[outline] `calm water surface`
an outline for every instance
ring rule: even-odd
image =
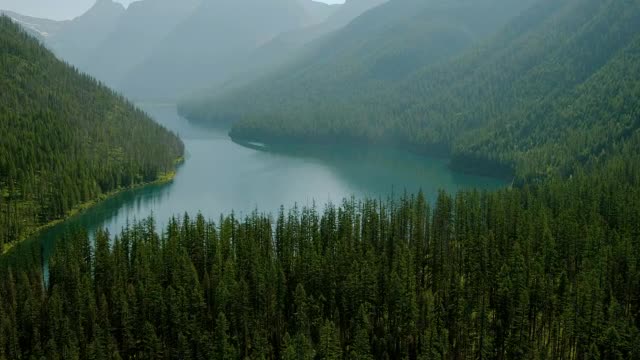
[[[300,146],[282,147],[275,150],[260,150],[241,146],[231,141],[225,129],[205,128],[197,126],[180,117],[173,106],[141,105],[155,120],[180,135],[186,146],[186,163],[181,166],[173,183],[125,192],[104,202],[56,227],[48,230],[32,241],[42,242],[45,254],[49,253],[55,238],[72,228],[82,226],[92,232],[99,228],[106,228],[114,235],[129,223],[153,215],[162,227],[171,216],[200,212],[210,219],[217,219],[221,213],[229,213],[233,210],[238,215],[247,214],[258,208],[262,212],[274,213],[282,204],[286,207],[311,205],[314,201],[321,208],[329,201],[337,203],[346,197],[354,196],[358,198],[369,196],[386,198],[391,193],[416,192],[422,189],[432,201],[440,188],[449,191],[471,188],[493,189],[506,185],[500,180],[453,172],[447,166],[446,160],[425,157],[398,150],[352,148],[341,146]]]

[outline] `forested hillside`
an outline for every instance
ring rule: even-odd
[[[315,141],[333,141],[341,139],[394,143],[421,151],[453,154],[453,166],[507,176],[515,173],[522,178],[539,178],[551,174],[571,175],[574,168],[611,152],[605,147],[624,142],[637,127],[637,107],[631,99],[637,96],[638,44],[640,40],[640,3],[636,1],[569,0],[565,1],[541,0],[488,40],[454,60],[430,65],[406,63],[417,56],[390,58],[404,61],[389,61],[385,71],[367,71],[365,86],[339,69],[348,69],[347,74],[368,69],[356,61],[340,62],[333,80],[326,72],[324,78],[331,86],[323,87],[324,81],[310,83],[316,67],[307,62],[288,78],[275,76],[213,100],[183,106],[183,112],[192,118],[213,121],[220,118],[239,119],[231,134],[236,137],[265,140],[281,138]],[[416,70],[401,74],[401,81],[392,83],[374,81],[379,77],[408,69]],[[414,35],[424,37],[429,33],[417,29]],[[455,43],[448,37],[442,37],[447,44]],[[355,57],[364,62],[372,57]],[[334,66],[333,56],[326,62]],[[431,34],[429,42],[439,38]],[[414,42],[423,46],[424,40]]]
[[[640,106],[636,100],[640,95],[640,2],[584,1],[577,6],[564,10],[588,21],[572,24],[561,18],[542,26],[560,29],[575,25],[580,31],[557,32],[552,35],[564,40],[555,46],[519,47],[512,49],[514,54],[529,51],[528,58],[522,55],[515,65],[505,59],[497,61],[499,72],[485,70],[471,81],[478,80],[486,73],[485,83],[492,89],[484,106],[479,98],[470,104],[460,104],[467,112],[458,126],[479,127],[454,142],[454,152],[460,165],[464,166],[479,159],[485,159],[517,170],[517,174],[529,181],[551,176],[570,177],[582,168],[589,172],[601,161],[633,149],[640,149],[638,138]],[[466,91],[472,91],[470,83],[466,83]],[[535,41],[532,34],[525,41]],[[481,85],[474,85],[476,91],[480,91]],[[456,139],[451,131],[447,136]],[[419,106],[410,111],[421,111]]]
[[[8,10],[0,9],[0,15],[4,15],[13,19],[13,21],[18,22],[24,29],[26,31],[33,36],[43,41],[48,36],[53,36],[59,32],[64,27],[68,24],[68,21],[59,21],[36,18],[28,16],[24,16]]]
[[[252,140],[357,141],[383,143],[451,154],[453,167],[518,177],[511,187],[493,192],[440,193],[433,205],[421,193],[380,200],[346,200],[339,206],[284,209],[273,215],[221,216],[218,222],[193,214],[170,220],[164,229],[157,229],[153,218],[128,226],[118,235],[97,231],[95,241],[82,229],[63,238],[52,258],[43,260],[40,244],[26,244],[0,259],[0,359],[303,359],[307,360],[626,359],[640,359],[640,71],[640,0],[541,0],[494,34],[486,13],[503,0],[422,1],[431,10],[417,11],[418,0],[392,0],[384,7],[372,10],[326,41],[336,50],[300,63],[225,97],[182,107],[184,112],[201,120],[237,119],[232,136]],[[0,230],[5,240],[17,237],[25,224],[36,224],[62,215],[71,205],[118,187],[157,178],[183,150],[178,140],[89,78],[70,71],[4,18],[0,23],[0,89],[0,134],[10,134],[0,139]],[[514,4],[501,15],[505,22]]]
[[[249,122],[264,123],[264,130],[275,131],[283,130],[293,132],[318,125],[317,131],[329,130],[328,122],[343,122],[336,117],[364,116],[368,106],[363,100],[386,91],[411,78],[416,71],[424,67],[446,61],[468,49],[498,30],[527,7],[533,0],[515,2],[506,0],[452,1],[393,0],[372,9],[352,21],[349,25],[325,38],[318,40],[297,59],[266,76],[235,91],[186,102],[181,108],[186,115],[197,120],[239,119],[247,120],[241,126],[249,126]]]
[[[32,35],[37,38],[58,57],[84,72],[89,68],[88,60],[96,50],[116,28],[125,12],[124,6],[112,0],[98,0],[92,7],[83,14],[71,20],[57,21],[20,15],[13,12],[0,10],[0,12],[10,17]]]
[[[112,91],[100,85],[93,79],[76,71],[57,59],[36,40],[25,33],[7,17],[0,17],[0,115],[0,242],[0,246],[21,239],[39,226],[63,217],[77,205],[94,200],[117,189],[156,180],[174,169],[176,159],[182,156],[184,146],[177,137],[153,122],[149,117]]]
[[[57,21],[29,17],[10,12],[6,13],[18,20],[23,27],[44,42],[58,57],[135,100],[174,101],[208,89],[216,89],[232,79],[253,79],[259,74],[294,57],[304,45],[319,37],[344,26],[363,12],[387,0],[349,0],[342,4],[331,5],[313,0],[269,0],[263,1],[241,0],[236,1],[220,0],[212,1],[190,0],[141,0],[132,2],[127,8],[113,0],[98,0],[87,12],[71,20]]]
[[[200,216],[171,221],[161,236],[155,232],[153,219],[132,226],[116,238],[99,232],[94,249],[82,231],[64,240],[50,262],[48,283],[44,285],[38,248],[22,255],[34,259],[30,267],[18,260],[16,269],[0,264],[0,358],[36,358],[255,359],[633,359],[640,355],[640,224],[640,176],[637,152],[588,176],[577,175],[570,181],[489,193],[465,192],[452,196],[442,192],[433,207],[427,204],[421,194],[394,201],[345,201],[341,207],[298,209],[280,213],[275,219],[255,214],[244,218],[224,217],[216,224]]]

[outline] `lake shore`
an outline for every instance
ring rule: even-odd
[[[171,171],[160,175],[155,181],[137,184],[132,186],[119,188],[107,193],[102,194],[97,198],[77,205],[69,211],[67,213],[64,217],[49,222],[37,227],[21,236],[19,240],[5,245],[0,250],[0,255],[6,254],[17,245],[34,236],[46,230],[62,223],[73,217],[78,215],[106,200],[127,191],[134,190],[150,186],[164,185],[173,182],[176,176],[179,166],[183,164],[185,160],[183,156],[174,161],[175,168]]]
[[[435,201],[439,190],[452,191],[475,188],[486,190],[507,187],[509,183],[496,178],[471,175],[451,170],[445,157],[431,157],[392,147],[337,144],[328,145],[302,144],[297,145],[281,144],[261,146],[255,143],[250,148],[236,142],[228,135],[228,129],[201,127],[178,115],[172,106],[151,105],[142,109],[160,124],[181,136],[185,143],[185,153],[189,158],[179,169],[179,175],[170,186],[149,186],[132,191],[125,191],[97,204],[66,220],[31,237],[20,245],[31,241],[40,242],[45,257],[50,253],[56,238],[79,227],[92,232],[98,229],[105,229],[116,235],[134,219],[145,219],[152,215],[160,222],[188,213],[202,213],[206,218],[215,219],[221,214],[250,214],[257,209],[266,213],[277,214],[281,207],[324,205],[355,197],[359,199],[395,196],[405,192],[416,193],[422,190],[430,201]]]
[[[239,134],[232,129],[229,133],[231,140],[238,145],[258,151],[277,151],[278,147],[295,145],[336,146],[356,146],[362,149],[387,149],[399,151],[406,151],[416,155],[447,160],[449,168],[453,171],[469,175],[494,178],[512,183],[516,177],[516,169],[489,159],[471,159],[467,156],[452,153],[448,147],[441,144],[429,146],[382,139],[378,141],[371,141],[361,137],[341,136],[300,136],[271,136],[258,133],[246,134]]]

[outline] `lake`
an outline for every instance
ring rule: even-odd
[[[451,192],[468,188],[495,189],[506,185],[503,180],[454,172],[448,168],[446,159],[425,157],[404,151],[390,149],[337,146],[280,146],[276,149],[263,148],[260,143],[247,147],[231,142],[226,128],[206,128],[192,124],[178,115],[174,106],[162,105],[141,105],[156,121],[180,135],[186,146],[186,162],[179,168],[174,182],[164,185],[150,186],[122,193],[42,233],[34,241],[43,242],[45,255],[49,253],[56,237],[74,227],[83,227],[92,232],[99,228],[106,228],[114,235],[129,223],[153,215],[162,227],[171,216],[180,216],[186,212],[194,215],[200,211],[207,218],[215,220],[223,213],[248,214],[258,208],[260,212],[274,213],[283,205],[287,208],[297,205],[304,206],[315,204],[321,209],[327,202],[340,203],[344,197],[373,197],[385,199],[392,194],[423,191],[430,200],[434,200],[440,188]]]

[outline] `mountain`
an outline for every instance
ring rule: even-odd
[[[166,173],[174,170],[175,160],[183,155],[183,145],[180,140],[125,100],[86,75],[79,73],[58,59],[35,39],[24,32],[6,16],[0,18],[0,89],[0,132],[2,136],[0,143],[0,246],[25,238],[40,226],[65,217],[82,204],[94,201],[118,189],[158,180]]]
[[[171,99],[187,95],[194,91],[224,81],[238,62],[246,61],[254,50],[283,32],[303,27],[309,22],[308,15],[299,0],[221,0],[219,1],[205,1],[157,46],[144,61],[130,71],[122,84],[122,88],[125,93],[136,98]]]
[[[339,29],[345,26],[353,20],[361,15],[370,9],[385,3],[390,0],[346,0],[344,4],[340,6],[339,10],[335,12],[322,23],[318,25],[318,28],[313,32],[320,33],[325,33]],[[392,0],[397,1],[399,0]]]
[[[206,120],[220,118],[251,118],[236,126],[234,134],[238,134],[240,127],[251,123],[258,127],[262,116],[277,121],[285,122],[289,116],[306,118],[323,117],[317,121],[327,121],[340,115],[339,111],[360,111],[358,102],[352,106],[352,101],[396,85],[410,78],[416,70],[451,59],[491,35],[526,8],[532,1],[484,0],[477,1],[465,0],[448,2],[415,0],[393,0],[369,10],[345,27],[315,42],[296,60],[259,80],[224,94],[185,103],[181,108],[187,116]],[[291,120],[291,127],[297,126],[303,122]],[[271,127],[265,119],[265,131]]]
[[[10,18],[15,22],[22,26],[24,30],[33,36],[44,42],[49,38],[56,35],[59,32],[70,22],[68,21],[58,21],[26,16],[10,11],[0,9],[0,15],[4,15]]]
[[[59,31],[49,38],[46,39],[46,42],[54,52],[59,57],[83,70],[89,70],[88,59],[116,28],[121,18],[125,13],[125,9],[122,4],[109,0],[98,0],[86,13],[67,22]]]
[[[11,13],[14,18],[22,23],[23,27],[42,40],[57,56],[111,86],[136,99],[175,99],[201,89],[220,85],[237,73],[261,72],[266,64],[271,65],[275,63],[268,55],[255,57],[257,49],[265,46],[265,52],[278,51],[267,45],[283,33],[292,34],[286,38],[286,46],[275,58],[284,59],[304,44],[336,27],[365,9],[383,0],[350,0],[346,5],[331,5],[310,0],[280,0],[258,1],[146,0],[134,2],[125,10],[121,4],[110,0],[100,0],[84,14],[72,20],[61,22],[26,17]],[[216,46],[201,46],[211,42]]]
[[[392,143],[419,151],[444,153],[452,156],[452,165],[457,168],[507,176],[516,174],[519,179],[537,179],[553,175],[571,176],[576,170],[612,153],[612,143],[621,146],[636,131],[638,124],[628,103],[636,91],[633,75],[636,68],[635,47],[640,35],[640,3],[633,1],[568,0],[561,2],[544,0],[537,3],[488,40],[448,61],[411,62],[418,58],[405,48],[394,51],[392,45],[402,44],[397,40],[387,43],[382,35],[373,35],[371,41],[379,45],[381,56],[371,49],[345,59],[330,54],[321,62],[319,57],[286,69],[259,82],[221,97],[183,106],[181,110],[192,118],[213,121],[219,118],[239,118],[232,131],[235,138],[261,140],[283,138],[310,141],[336,141],[346,139],[378,143]],[[429,49],[417,32],[409,31],[417,37],[409,44],[420,44],[417,50]],[[441,46],[455,44],[456,37],[447,36]],[[346,38],[355,33],[350,26],[339,37]],[[340,54],[340,48],[334,40],[329,47]]]
[[[388,0],[348,0],[342,5],[332,5],[333,11],[323,22],[290,31],[284,32],[254,51],[245,59],[239,62],[224,84],[209,84],[210,92],[220,93],[245,84],[256,79],[301,56],[315,47],[315,41],[347,25],[353,20],[368,10],[384,3]],[[315,2],[304,2],[308,4]]]
[[[443,80],[450,83],[440,98],[447,96],[452,106],[445,111],[436,110],[442,120],[430,122],[426,129],[445,126],[443,122],[453,118],[453,111],[464,110],[449,127],[469,129],[455,137],[453,132],[443,132],[453,143],[454,165],[462,167],[472,163],[505,166],[515,170],[520,177],[533,181],[556,175],[570,177],[581,171],[593,172],[614,158],[635,159],[639,147],[640,123],[635,99],[640,93],[640,2],[574,0],[559,4],[546,0],[531,13],[527,22],[512,25],[495,43],[456,64],[458,70],[474,68],[474,74],[465,78],[459,73]],[[434,73],[426,73],[404,88],[405,93],[414,91],[419,82],[432,81]],[[427,108],[435,108],[430,104],[415,104],[409,111],[427,112]],[[485,90],[482,97],[473,95]]]
[[[333,14],[339,10],[342,5],[338,4],[326,4],[326,3],[313,0],[298,0],[298,2],[302,7],[307,15],[308,19],[307,21],[307,25],[313,25],[318,24],[323,22]]]
[[[11,11],[21,14],[29,14],[30,17],[51,19],[57,21],[63,21],[71,19],[77,14],[87,10],[95,0],[69,0],[59,1],[37,0],[2,0],[0,3],[0,9]]]
[[[237,90],[252,97],[205,102],[206,121],[233,114],[239,118],[231,134],[238,140],[357,141],[410,147],[417,151],[442,151],[452,156],[452,166],[499,175],[518,175],[509,187],[494,191],[467,190],[452,194],[440,191],[431,205],[424,193],[343,199],[342,205],[298,206],[269,215],[256,210],[240,217],[234,211],[214,222],[199,213],[171,219],[158,229],[154,217],[128,225],[117,235],[81,228],[60,238],[51,256],[42,242],[31,242],[0,258],[0,359],[422,359],[637,359],[640,352],[640,66],[640,0],[540,0],[492,34],[496,6],[482,10],[486,0],[430,2],[425,12],[403,0],[393,0],[398,8],[384,8],[390,19],[410,9],[414,16],[400,16],[388,23],[368,22],[370,14],[357,19],[342,36],[345,46],[370,34],[379,52],[352,53],[339,47],[317,60],[302,57],[291,69],[271,75],[271,88]],[[149,129],[143,114],[131,125],[132,108],[87,77],[73,72],[7,20],[0,17],[0,239],[66,204],[65,199],[83,195],[97,186],[145,172],[166,161],[181,149],[176,140],[156,126]],[[311,83],[330,66],[336,68],[336,96]],[[421,43],[431,54],[418,56],[400,49],[423,50]],[[307,88],[297,84],[278,90],[298,77]],[[147,144],[153,138],[175,147]],[[87,178],[81,188],[68,185]],[[363,43],[361,48],[374,50],[372,43]],[[144,131],[147,137],[128,138]]]
[[[41,41],[60,58],[82,70],[88,70],[87,61],[90,55],[94,53],[98,47],[116,28],[120,19],[125,14],[125,9],[122,4],[109,0],[98,0],[86,13],[71,20],[59,21],[30,17],[6,11],[4,13]]]
[[[165,38],[173,31],[175,27],[189,17],[199,4],[200,0],[144,0],[131,3],[119,20],[114,29],[96,48],[94,52],[86,59],[86,71],[107,84],[118,88],[124,77],[136,66],[144,62],[156,47],[166,41]]]

